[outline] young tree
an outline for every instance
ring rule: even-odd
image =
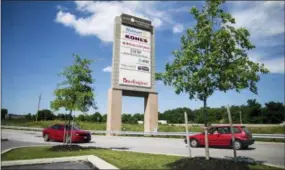
[[[4,108],[2,108],[1,111],[1,118],[3,121],[6,117],[7,114],[8,116],[8,110]]]
[[[97,123],[102,121],[102,116],[99,112],[95,112],[95,113],[91,115],[91,121],[93,122],[97,122]]]
[[[73,111],[79,111],[84,112],[88,111],[91,106],[96,110],[96,105],[94,99],[94,89],[90,86],[96,80],[93,80],[91,75],[92,71],[90,68],[91,60],[80,58],[80,55],[74,55],[74,61],[73,65],[65,68],[63,72],[59,73],[61,77],[62,75],[65,79],[54,92],[55,96],[56,96],[55,100],[51,102],[51,106],[54,110],[58,110],[61,108],[65,108],[66,111],[69,111],[68,127],[70,127],[70,120]],[[68,135],[65,136],[69,137]],[[68,139],[70,138],[65,138]]]
[[[271,101],[272,102],[265,103],[265,107],[263,112],[264,112],[264,116],[266,119],[266,123],[273,123],[277,124],[282,123],[285,119],[284,111],[284,106],[281,102],[277,102]]]
[[[107,120],[107,114],[104,114],[102,117],[102,122],[104,122],[104,124]]]
[[[77,118],[77,120],[81,121],[85,121],[85,115],[84,114],[80,114]]]
[[[205,144],[205,149],[206,159],[209,159],[208,137],[207,124],[207,98],[213,94],[215,90],[226,91],[234,89],[238,92],[242,89],[249,88],[250,91],[257,94],[257,90],[256,83],[259,81],[260,77],[258,73],[268,73],[269,71],[263,65],[253,62],[248,58],[247,51],[256,47],[249,41],[250,34],[246,28],[236,28],[232,25],[235,24],[235,19],[228,13],[221,9],[221,5],[225,2],[220,0],[208,0],[200,12],[196,7],[192,7],[190,12],[198,23],[192,28],[187,29],[187,34],[182,36],[180,49],[173,52],[175,58],[172,64],[167,63],[165,72],[156,74],[157,80],[163,80],[164,84],[174,87],[177,94],[183,93],[188,93],[190,99],[200,99],[204,104]]]
[[[52,112],[53,111],[46,109],[42,109],[44,110],[39,110],[37,113],[38,116],[38,120],[45,120],[43,121],[50,120],[54,120],[55,116]]]

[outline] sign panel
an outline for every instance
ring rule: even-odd
[[[121,37],[120,52],[119,75],[119,84],[122,85],[132,86],[147,87],[151,87],[151,33],[148,31],[142,30],[135,28],[123,25],[121,25]]]

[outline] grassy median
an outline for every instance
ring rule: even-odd
[[[43,147],[35,147],[21,148],[13,150],[2,155],[2,161],[13,160],[21,160],[34,159],[45,158],[62,157],[71,156],[90,155],[94,155],[99,157],[121,169],[178,169],[172,166],[186,159],[178,156],[172,156],[152,154],[140,153],[131,152],[123,151],[114,151],[107,149],[83,149],[79,151],[52,151],[50,146],[45,146]],[[264,169],[277,169],[273,168],[259,164],[257,165],[247,165],[251,170]]]

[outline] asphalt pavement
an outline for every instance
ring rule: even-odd
[[[184,156],[188,156],[188,151],[187,147],[184,143],[183,139],[163,138],[141,137],[133,137],[111,136],[98,136],[92,135],[92,141],[89,143],[80,144],[83,146],[89,146],[106,147],[116,149],[150,153],[168,154],[172,154]],[[259,161],[280,166],[285,167],[284,160],[284,143],[272,143],[256,142],[255,144],[250,146],[247,150],[238,150],[236,155]],[[62,143],[56,142],[44,142],[41,135],[41,132],[35,132],[19,130],[2,129],[2,138],[8,138],[9,142],[15,142],[11,144],[1,145],[7,148],[10,146],[14,147],[17,145],[26,145],[27,143],[40,144],[44,144],[57,145]],[[210,157],[233,157],[233,150],[225,148],[210,148]],[[192,156],[204,156],[205,152],[204,148],[191,148]]]

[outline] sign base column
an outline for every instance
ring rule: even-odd
[[[149,93],[148,96],[145,97],[145,105],[144,122],[144,132],[157,132],[158,128],[158,95],[155,93]]]
[[[110,88],[108,91],[108,104],[107,123],[107,129],[106,129],[108,132],[113,131],[121,131],[121,121],[122,103],[122,90],[117,90]],[[116,134],[106,133],[106,136],[113,136]]]

